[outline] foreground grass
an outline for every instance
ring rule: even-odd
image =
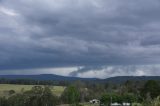
[[[138,103],[133,103],[132,106],[142,106],[142,104]]]
[[[85,103],[79,103],[83,106],[99,106],[99,104],[95,104]]]
[[[80,103],[81,106],[99,106],[99,104],[95,104],[85,103]],[[58,105],[61,106],[72,106],[68,104],[60,104],[62,105]]]
[[[19,93],[27,91],[32,89],[33,86],[37,86],[35,85],[24,85],[10,84],[0,84],[0,95],[1,97],[4,96],[8,97],[9,95],[8,96],[8,91],[13,90],[16,92],[14,93]],[[56,96],[60,96],[61,95],[65,88],[66,87],[60,86],[50,86],[51,88],[52,93],[56,95]]]

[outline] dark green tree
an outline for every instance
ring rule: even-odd
[[[73,86],[70,86],[66,88],[61,97],[62,101],[65,103],[73,104],[74,105],[78,105],[78,104],[80,100],[80,94],[77,88]]]
[[[146,98],[148,94],[150,95],[152,99],[155,98],[160,95],[160,86],[158,82],[153,80],[150,80],[146,82],[142,90],[141,91],[141,95],[145,97]]]

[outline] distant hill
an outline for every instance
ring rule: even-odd
[[[100,80],[96,78],[86,78],[72,77],[63,76],[51,74],[41,74],[39,75],[0,75],[0,78],[11,79],[25,79],[40,80],[50,80],[61,81],[65,81],[63,80],[67,81],[69,81],[82,80],[91,81]]]
[[[74,81],[78,80],[85,81],[90,81],[103,83],[107,82],[116,83],[122,83],[128,81],[126,80],[139,81],[154,80],[160,80],[160,76],[122,76],[112,77],[104,79],[92,78],[87,78],[71,77],[62,76],[51,74],[43,74],[39,75],[0,75],[0,78],[11,79],[25,79],[40,80],[47,80],[62,81]]]
[[[154,80],[159,80],[160,82],[160,76],[118,76],[116,77],[111,77],[103,80],[103,82],[107,82],[118,83],[123,83],[127,81],[127,80],[136,81],[141,81]]]

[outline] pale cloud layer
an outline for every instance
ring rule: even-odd
[[[70,67],[52,68],[45,68],[29,69],[13,70],[9,70],[1,71],[1,75],[27,75],[48,74],[54,74],[64,76],[82,77],[83,78],[98,78],[103,79],[116,76],[156,76],[160,75],[160,70],[159,72],[160,66],[160,65],[131,65],[123,66],[119,65],[115,66],[116,65],[112,66],[102,66],[96,67],[92,66],[82,67],[84,66],[78,67]]]
[[[110,77],[119,76],[156,76],[160,75],[160,70],[159,72],[160,66],[160,65],[131,65],[123,66],[120,65],[116,66],[106,66],[96,67],[98,68],[94,67],[82,67],[77,70],[72,72],[68,75],[73,76],[74,76],[86,78],[90,77],[90,78],[94,77],[95,78],[100,78],[102,79]]]
[[[11,72],[11,74],[17,73],[19,74],[24,73],[28,74],[49,73],[53,73],[63,75],[75,75],[81,77],[104,77],[122,75],[158,75],[160,67],[155,64],[160,64],[160,16],[159,12],[160,8],[160,0],[85,0],[0,0],[0,74],[7,74]],[[63,70],[58,72],[56,71],[50,72],[50,69],[55,69],[56,67],[61,68],[66,66],[66,71]],[[67,67],[74,67],[77,68],[69,72]],[[134,70],[131,68],[136,67]],[[88,68],[87,72],[85,68]],[[28,72],[27,70],[33,70]]]

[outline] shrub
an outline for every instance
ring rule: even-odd
[[[9,90],[9,94],[11,95],[15,93],[15,91],[13,90]]]

